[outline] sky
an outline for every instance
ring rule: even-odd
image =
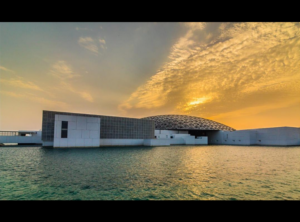
[[[48,110],[139,118],[157,115],[172,114],[196,116],[216,121],[237,129],[248,129],[287,126],[300,127],[300,22],[234,22],[101,22],[7,22],[0,22],[0,130],[40,130],[42,126],[42,110]]]

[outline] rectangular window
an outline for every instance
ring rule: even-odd
[[[67,134],[68,130],[68,121],[62,121],[61,136],[61,138],[67,138],[68,132]]]
[[[62,129],[68,129],[68,121],[62,121]]]
[[[67,138],[67,130],[62,130],[61,133],[61,138]]]

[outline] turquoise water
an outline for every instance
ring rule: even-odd
[[[159,147],[121,147],[78,149],[53,149],[37,147],[0,147],[0,200],[300,200],[300,147],[271,147],[225,146],[181,146]]]

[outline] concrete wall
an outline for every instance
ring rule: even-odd
[[[252,129],[248,130],[228,131],[220,131],[208,132],[209,141],[208,142],[209,144],[236,145],[272,145],[283,146],[296,145],[300,145],[300,128],[290,127],[278,127],[274,128]]]
[[[54,138],[53,147],[100,147],[100,117],[87,117],[79,116],[61,115],[55,114]],[[68,121],[68,133],[67,138],[61,138],[61,127],[62,121]]]
[[[45,141],[50,141],[50,142],[54,140],[54,133],[55,115],[66,115],[71,116],[90,117],[94,117],[101,118],[101,132],[100,139],[133,139],[131,138],[140,139],[154,139],[154,134],[155,126],[154,121],[143,119],[130,118],[98,115],[85,114],[64,112],[50,111],[43,110],[42,129],[42,140]]]
[[[190,134],[172,134],[171,136],[176,139],[179,138],[191,137],[191,136]],[[194,139],[195,137],[196,136],[192,136]]]
[[[236,145],[252,145],[255,137],[255,132],[245,131],[246,130],[242,130],[240,131],[222,131],[212,132],[208,132],[208,136],[209,140],[208,143],[211,144],[217,144]]]
[[[174,138],[176,139],[172,138],[174,139],[169,139],[170,143],[170,145],[185,145],[186,144],[184,139],[182,138]]]
[[[183,137],[183,141],[184,140],[186,145],[195,145],[195,137],[193,136],[189,136],[187,137]]]
[[[31,143],[42,144],[42,142],[40,134],[33,136],[0,136],[0,143]]]
[[[155,135],[157,139],[157,141],[153,140],[156,142],[152,142],[152,139],[144,143],[152,145],[155,144],[160,144],[164,145],[168,143],[171,145],[203,145],[208,143],[207,138],[208,137],[200,137],[195,139],[195,136],[191,136],[186,130],[155,130]],[[168,141],[170,142],[165,142]]]
[[[276,128],[270,128],[258,129],[254,130],[256,133],[256,140],[253,144],[262,145],[281,145],[285,146],[292,145],[300,145],[300,128],[288,127],[280,127]]]
[[[183,137],[183,141],[184,140],[186,145],[207,145],[208,143],[207,137],[198,137],[196,140],[195,137],[191,136],[189,137]]]
[[[207,145],[207,137],[203,137],[195,139],[195,137],[191,136],[185,136],[187,137],[168,139],[145,139],[144,141],[144,145],[147,146],[161,146],[178,145]]]
[[[100,139],[100,146],[143,146],[144,142],[144,139]]]
[[[145,139],[143,145],[146,146],[170,146],[170,143],[171,139]]]
[[[199,137],[195,139],[195,145],[207,145],[208,143],[208,137],[204,136],[200,137]]]
[[[189,135],[188,132],[189,131],[173,130],[155,130],[155,132],[154,133],[157,139],[164,139],[171,138],[171,136],[176,135]],[[178,136],[177,137],[178,139]]]
[[[53,147],[54,143],[53,142],[43,141],[42,144],[43,147]]]

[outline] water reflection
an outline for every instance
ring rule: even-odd
[[[101,199],[180,199],[275,199],[299,199],[300,193],[298,186],[300,179],[300,147],[274,147],[220,146],[172,146],[170,147],[120,147],[81,149],[50,149],[38,147],[21,147],[0,148],[1,190],[0,199]]]

